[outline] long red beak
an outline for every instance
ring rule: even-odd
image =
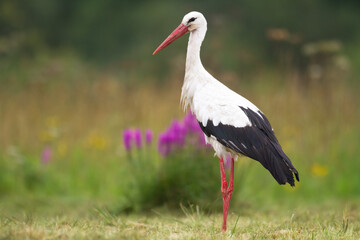
[[[185,24],[181,24],[160,44],[160,46],[153,52],[153,56],[154,55],[166,47],[180,37],[189,31],[187,26],[183,25]]]

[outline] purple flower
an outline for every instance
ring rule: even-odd
[[[190,112],[184,117],[183,123],[187,133],[189,135],[195,136],[195,138],[192,142],[200,147],[206,146],[206,143],[204,134],[200,127],[198,122],[196,119],[195,115]]]
[[[177,149],[181,149],[185,147],[185,144],[194,145],[199,149],[206,146],[205,138],[203,133],[194,115],[190,111],[190,113],[186,115],[182,121],[174,120],[168,128],[164,132],[159,135],[158,146],[158,150],[162,156],[166,156],[173,151]]]
[[[159,135],[158,146],[158,150],[160,154],[164,157],[168,155],[170,153],[171,149],[171,145],[172,141],[170,139],[169,135],[165,132],[166,133],[162,133]]]
[[[142,146],[142,134],[140,129],[136,129],[135,131],[134,129],[134,135],[135,143],[138,148],[141,148]]]
[[[199,145],[202,146],[207,146],[207,145],[204,134],[202,132],[199,134],[198,141]]]
[[[145,140],[147,145],[151,145],[153,137],[153,134],[151,130],[149,129],[148,128],[145,132]]]
[[[132,134],[132,130],[128,129],[126,129],[125,131],[124,129],[123,136],[123,142],[124,146],[127,151],[130,151],[132,147],[132,140],[133,136]]]
[[[47,164],[50,160],[52,156],[52,150],[50,146],[45,146],[42,152],[41,157],[41,161],[43,164]]]
[[[183,122],[183,123],[187,132],[193,132],[195,133],[200,131],[201,133],[201,129],[195,117],[195,115],[190,112],[184,117]]]
[[[225,159],[224,163],[225,167],[225,169],[230,169],[231,167],[231,156],[232,155],[228,154]]]
[[[171,125],[169,129],[167,131],[171,138],[174,143],[179,145],[182,146],[185,144],[186,130],[184,127],[179,121],[175,120],[174,120]]]
[[[158,146],[158,150],[162,156],[166,156],[170,153],[176,149],[183,147],[185,145],[186,131],[184,125],[180,122],[176,120],[174,120],[169,127],[169,128],[159,135]]]

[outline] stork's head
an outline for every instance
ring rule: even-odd
[[[154,55],[166,47],[180,37],[186,33],[196,31],[197,29],[204,28],[206,29],[207,23],[205,17],[199,12],[193,11],[185,15],[180,25],[172,32],[154,52],[153,55]]]
[[[189,31],[191,32],[197,29],[205,26],[206,28],[207,23],[205,18],[202,13],[194,11],[192,11],[184,16],[184,17],[181,24],[187,26],[188,30]]]

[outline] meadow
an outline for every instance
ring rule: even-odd
[[[137,80],[114,71],[101,71],[69,54],[56,56],[43,54],[35,59],[15,63],[7,62],[1,74],[0,105],[0,232],[1,238],[32,239],[97,238],[116,239],[122,238],[137,239],[221,239],[225,237],[245,239],[288,239],[358,239],[360,235],[360,189],[358,185],[360,181],[360,134],[359,86],[356,80],[341,79],[328,81],[313,81],[305,85],[296,76],[268,70],[259,72],[248,80],[227,72],[221,74],[223,82],[256,104],[267,115],[282,146],[300,173],[300,181],[295,188],[278,185],[268,172],[256,162],[247,158],[242,158],[236,163],[235,176],[235,192],[230,208],[229,233],[220,233],[221,212],[220,174],[218,168],[218,161],[209,147],[194,147],[191,136],[171,153],[163,155],[158,150],[159,137],[177,119],[180,124],[186,114],[180,109],[179,102],[183,73],[174,74],[164,83],[145,82],[139,85]],[[133,142],[131,150],[124,147],[123,134],[126,129],[138,130],[142,135],[148,128],[154,135],[146,144],[143,135],[139,146]]]

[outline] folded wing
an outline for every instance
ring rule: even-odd
[[[207,122],[203,122],[199,121],[200,126],[205,134],[209,137],[213,136],[219,142],[226,147],[234,151],[258,161],[269,171],[279,184],[289,183],[291,186],[295,186],[293,173],[299,182],[299,176],[297,171],[292,164],[290,160],[283,151],[272,130],[270,123],[261,111],[256,112],[252,109],[239,106],[239,110],[244,112],[248,118],[251,124],[243,127],[236,127],[230,124],[224,124],[221,122],[214,124],[212,120],[207,120]]]

